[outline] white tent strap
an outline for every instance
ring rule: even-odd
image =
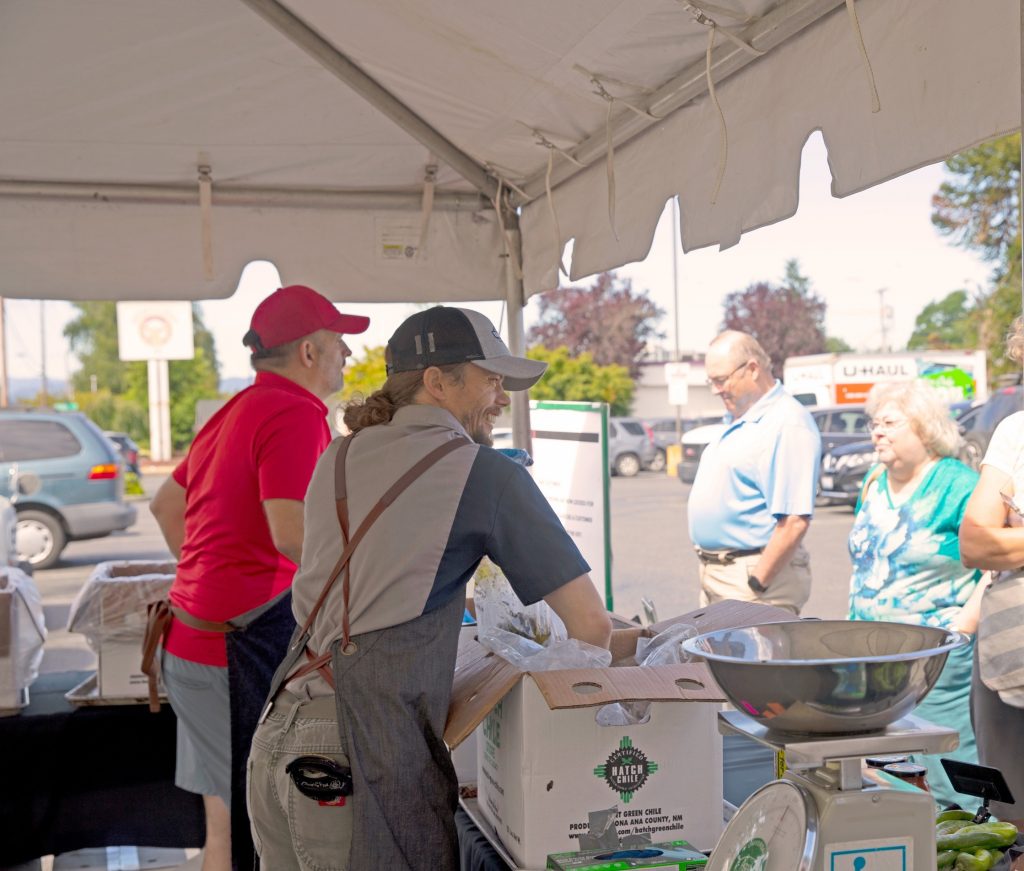
[[[213,252],[212,225],[212,173],[210,165],[198,165],[199,202],[200,206],[201,232],[201,246],[204,276],[207,281],[211,281],[215,279]]]
[[[845,0],[848,13],[855,38],[865,66],[871,98],[872,108],[872,113],[878,113],[881,109],[879,97],[871,63],[864,40],[855,6],[854,0]]]
[[[503,177],[497,176],[498,185],[495,198],[492,202],[496,212],[500,231],[504,242],[506,254],[513,269],[513,273],[518,281],[522,281],[523,275],[521,266],[516,248],[512,243],[504,221],[504,212],[505,202],[504,191],[505,183]]]
[[[558,269],[567,276],[569,275],[562,258],[562,249],[561,234],[556,209],[554,203],[551,182],[555,150],[553,146],[549,146],[547,168],[545,179],[546,200],[550,211],[555,238],[555,252]]]
[[[582,170],[586,165],[573,156],[567,149],[561,147],[553,140],[552,136],[537,128],[529,126],[519,120],[517,123],[529,130],[532,134],[539,145],[552,149],[560,154],[576,166]]]
[[[709,97],[717,113],[720,129],[720,149],[715,182],[711,198],[712,205],[716,204],[726,170],[728,158],[728,131],[724,112],[718,99],[712,74],[712,56],[717,28],[713,22],[709,29],[706,57],[706,74]]]
[[[417,258],[422,257],[425,252],[430,220],[433,209],[435,187],[438,170],[438,165],[431,160],[425,167],[424,181],[421,205],[420,234],[416,254]]]

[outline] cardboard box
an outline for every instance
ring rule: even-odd
[[[685,870],[705,868],[708,858],[697,851],[685,839],[669,842],[655,843],[639,848],[623,848],[619,850],[594,850],[572,853],[551,854],[546,867],[550,871],[625,871],[636,868],[659,868]]]
[[[147,619],[147,606],[166,597],[174,580],[176,564],[171,562],[133,561],[99,563],[74,601],[69,615],[68,630],[85,634],[98,655],[97,694],[102,699],[144,700],[148,694],[148,679],[141,671],[142,645]]]
[[[620,667],[527,673],[486,650],[468,632],[462,636],[445,739],[453,749],[478,727],[478,791],[481,812],[493,826],[505,849],[521,867],[543,868],[550,853],[577,851],[579,835],[587,831],[588,812],[617,805],[620,835],[650,833],[661,839],[685,839],[702,849],[713,848],[723,828],[722,741],[717,728],[717,713],[725,699],[703,663],[647,668],[628,665],[638,637],[657,633],[678,622],[691,622],[701,631],[795,619],[790,612],[750,603],[725,602],[645,628],[614,630],[612,644],[613,661]],[[599,707],[618,701],[651,701],[649,718],[634,726],[601,726],[594,720]]]

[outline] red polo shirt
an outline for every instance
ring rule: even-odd
[[[289,586],[297,567],[275,549],[261,502],[268,499],[304,500],[315,463],[332,438],[326,422],[327,408],[317,397],[289,379],[269,372],[257,372],[255,383],[235,396],[200,430],[187,456],[173,472],[174,479],[186,490],[185,539],[169,600],[197,618],[222,622],[261,605]],[[215,666],[227,666],[224,635],[197,631],[175,620],[165,644],[167,651],[187,660]]]

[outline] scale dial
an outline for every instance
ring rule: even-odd
[[[707,871],[811,871],[817,840],[817,812],[811,796],[799,785],[788,780],[779,780],[765,785],[751,795],[729,822],[708,862]]]

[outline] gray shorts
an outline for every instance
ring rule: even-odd
[[[161,669],[169,700],[177,718],[177,735],[175,784],[186,791],[206,795],[219,795],[227,806],[231,807],[231,744],[228,669],[188,661],[163,651]]]

